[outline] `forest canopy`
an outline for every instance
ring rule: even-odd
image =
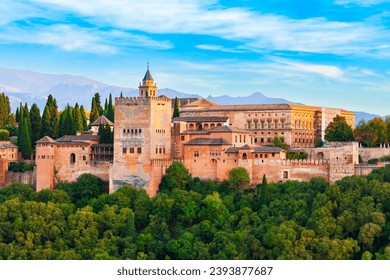
[[[330,186],[322,179],[314,178],[309,182],[288,181],[284,183],[267,183],[265,178],[257,188],[237,189],[236,185],[228,181],[220,183],[202,181],[198,178],[191,178],[178,166],[174,167],[163,182],[168,185],[175,170],[182,173],[182,181],[175,183],[177,187],[165,188],[153,198],[149,198],[144,189],[136,189],[130,186],[124,186],[111,195],[104,193],[105,189],[101,181],[88,174],[73,184],[64,184],[53,191],[45,190],[36,193],[31,186],[17,183],[0,190],[0,259],[215,259],[390,259],[390,166],[378,169],[368,176],[357,176],[347,177]]]

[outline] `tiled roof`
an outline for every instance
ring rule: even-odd
[[[174,123],[175,122],[226,122],[228,119],[228,117],[209,116],[203,117],[177,117],[172,119]]]
[[[56,141],[51,138],[52,137],[46,136],[42,138],[39,140],[35,142],[37,143],[56,143]]]
[[[233,126],[220,126],[222,127],[218,127],[208,130],[211,132],[209,133],[218,132],[235,132],[246,133],[248,134],[249,132],[243,129],[241,129],[237,127]]]
[[[193,139],[186,143],[185,145],[231,145],[229,142],[222,138],[195,138],[197,139]]]
[[[248,145],[246,144],[241,147],[238,149],[250,149],[252,148]]]
[[[144,79],[143,77],[143,81],[149,80],[153,80],[153,78],[149,70],[149,68],[145,74]]]
[[[289,104],[251,104],[247,105],[225,105],[213,106],[206,108],[197,109],[196,111],[199,112],[203,112],[224,111],[247,111],[268,110],[291,110],[291,108]],[[189,111],[193,112],[195,110],[188,108],[188,109],[184,107],[184,108],[181,109],[181,112],[185,112]]]
[[[17,148],[19,147],[11,143],[0,143],[0,148]]]
[[[103,148],[113,148],[113,144],[94,144],[90,146],[93,148],[100,148],[98,147]]]
[[[56,139],[57,143],[60,142],[80,141],[99,141],[100,136],[98,135],[84,134],[80,134],[82,135],[66,135],[60,138]]]
[[[109,124],[111,126],[112,126],[115,124],[113,123],[103,115],[101,116],[92,123],[91,126],[100,126],[100,124],[104,125]]]
[[[237,147],[230,147],[226,149],[225,152],[226,153],[238,153],[238,151],[239,151]]]
[[[82,141],[61,141],[63,142],[58,142],[55,144],[60,145],[81,145],[86,146],[90,145],[90,143]]]
[[[257,147],[254,151],[253,153],[279,153],[280,151],[284,151],[284,150],[278,147],[262,146],[261,147]]]

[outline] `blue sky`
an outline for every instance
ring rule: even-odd
[[[149,62],[153,76],[160,88],[169,87],[180,91],[199,94],[203,96],[218,95],[244,96],[259,91],[271,97],[280,97],[310,105],[338,107],[356,111],[360,110],[383,115],[390,113],[390,0],[276,0],[272,1],[244,0],[185,0],[142,0],[0,0],[0,66],[19,69],[27,69],[46,73],[82,75],[111,85],[137,87]]]

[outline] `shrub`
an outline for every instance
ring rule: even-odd
[[[385,162],[390,161],[390,155],[385,155],[387,156],[383,156],[378,160],[381,162]]]
[[[34,169],[34,164],[30,164],[23,162],[15,163],[17,162],[11,162],[9,167],[9,171],[16,172],[24,172],[29,171]]]
[[[368,162],[370,164],[377,164],[379,160],[376,158],[371,158],[373,159],[369,159]]]
[[[287,155],[287,159],[307,159],[308,155],[306,153],[300,152],[288,152]]]

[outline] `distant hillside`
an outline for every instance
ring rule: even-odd
[[[221,105],[233,105],[238,104],[236,105],[247,104],[284,104],[289,103],[300,104],[285,99],[268,97],[263,94],[259,92],[255,92],[248,96],[234,97],[233,97],[226,95],[215,97],[211,96],[211,95],[207,97],[207,99]]]
[[[386,116],[381,116],[374,114],[364,112],[360,111],[353,111],[353,114],[354,112],[356,116],[355,119],[355,125],[358,124],[359,121],[363,119],[363,120],[368,121],[373,119],[377,117],[379,117],[385,120],[386,118]]]
[[[57,75],[40,73],[27,70],[19,70],[4,68],[0,67],[0,92],[5,92],[10,98],[12,110],[16,109],[20,102],[27,102],[30,106],[35,102],[42,110],[46,102],[48,95],[51,94],[56,98],[59,108],[64,108],[67,103],[73,105],[77,102],[89,110],[92,97],[96,92],[100,93],[103,102],[110,92],[114,97],[119,96],[121,92],[126,96],[138,96],[138,88],[131,88],[108,85],[101,82],[80,76],[70,75]],[[233,97],[226,95],[215,97],[210,95],[206,98],[220,105],[263,104],[278,104],[289,103],[300,104],[286,99],[269,97],[259,92],[255,92],[248,96]],[[201,95],[181,92],[168,88],[158,89],[158,95],[165,95],[171,98],[201,98]],[[367,121],[379,116],[378,115],[362,112],[354,112],[356,115],[356,124],[363,118]]]

